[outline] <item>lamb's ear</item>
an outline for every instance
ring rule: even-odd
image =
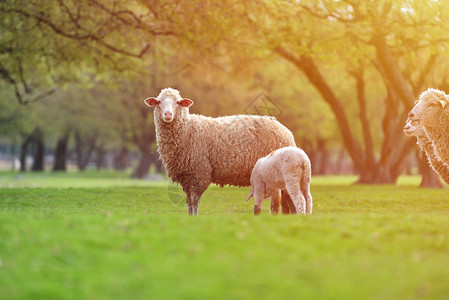
[[[447,102],[443,100],[439,100],[440,104],[441,104],[442,108],[446,108],[445,107],[447,104]]]
[[[148,106],[153,107],[157,106],[160,102],[157,98],[151,97],[146,99],[145,98],[144,103]]]
[[[187,107],[186,108],[191,106],[193,105],[193,101],[187,98],[183,98],[182,100],[178,101],[178,104],[183,107]]]

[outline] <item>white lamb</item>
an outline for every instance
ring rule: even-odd
[[[253,195],[255,199],[254,210],[255,215],[260,214],[263,199],[274,195],[278,195],[281,189],[286,189],[291,198],[298,214],[306,213],[311,215],[312,211],[312,197],[310,193],[311,169],[311,164],[309,159],[304,151],[294,146],[290,146],[275,150],[265,157],[260,158],[255,165],[252,171],[251,178],[251,190],[247,198],[247,202]]]

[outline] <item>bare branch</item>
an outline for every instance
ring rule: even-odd
[[[89,1],[98,6],[101,9],[120,21],[122,23],[126,25],[141,29],[153,35],[174,35],[175,33],[169,30],[163,31],[158,31],[154,28],[143,22],[141,18],[135,15],[135,13],[129,10],[124,10],[114,11],[108,8],[102,4],[95,0],[91,0]],[[134,22],[130,21],[122,16],[129,16]]]
[[[363,18],[355,16],[352,18],[344,18],[335,12],[330,12],[323,14],[317,13],[311,8],[306,5],[300,5],[300,7],[304,9],[306,12],[312,16],[317,18],[326,20],[333,19],[339,22],[348,24],[349,23],[354,23],[358,22]],[[355,6],[350,5],[353,7]]]
[[[17,59],[18,64],[18,68],[20,80],[25,91],[25,93],[29,94],[33,92],[26,82],[24,77],[22,63],[22,61],[19,56]]]
[[[46,25],[57,34],[58,34],[64,37],[76,40],[90,40],[95,42],[111,51],[122,54],[128,56],[137,58],[141,58],[147,53],[151,46],[148,43],[143,46],[141,50],[137,53],[131,52],[121,48],[116,47],[104,41],[103,38],[105,35],[105,31],[100,35],[92,33],[81,34],[77,33],[68,32],[63,30],[57,25],[51,21],[39,15],[33,14],[30,13],[21,9],[8,9],[0,7],[0,12],[11,13],[16,13],[26,17],[34,19]],[[160,32],[147,30],[148,31],[155,35],[171,35],[175,33],[169,31],[165,32],[160,30]],[[86,31],[76,22],[76,26],[84,31]]]

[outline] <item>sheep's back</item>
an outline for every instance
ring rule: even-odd
[[[209,143],[209,159],[212,170],[211,178],[213,183],[221,185],[249,186],[251,173],[254,166],[258,159],[267,155],[277,149],[288,146],[295,146],[294,137],[290,131],[273,117],[239,115],[213,119],[209,133],[215,135],[215,137],[210,137],[211,143]]]

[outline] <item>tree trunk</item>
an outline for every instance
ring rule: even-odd
[[[324,148],[321,153],[320,162],[318,169],[318,174],[322,175],[326,175],[328,173],[329,163],[329,151],[325,148]]]
[[[325,102],[327,102],[332,110],[337,121],[337,124],[341,132],[344,144],[354,164],[358,171],[362,171],[365,167],[365,160],[364,155],[359,144],[352,133],[350,127],[344,108],[331,88],[328,84],[311,57],[305,56],[296,57],[281,47],[277,47],[275,50],[278,54],[294,64],[299,69],[300,69],[321,95]]]
[[[383,74],[390,85],[395,91],[402,103],[403,103],[404,109],[407,113],[412,107],[415,100],[415,96],[412,89],[406,80],[401,72],[399,67],[390,50],[387,45],[386,38],[381,35],[374,35],[371,41],[372,44],[376,49],[377,58],[384,71]]]
[[[371,169],[375,167],[375,161],[374,150],[369,121],[367,114],[365,88],[364,71],[361,65],[353,74],[356,80],[357,99],[359,106],[359,118],[361,125],[363,134],[364,146],[365,146],[366,168]]]
[[[15,171],[16,167],[16,145],[14,144],[12,144],[10,148],[10,158],[11,166],[11,170]]]
[[[103,146],[98,146],[96,150],[96,166],[97,170],[99,170],[106,167],[105,158],[106,152]]]
[[[54,162],[53,171],[66,171],[67,150],[67,146],[70,135],[70,130],[66,130],[62,136],[58,139],[57,144],[55,151],[54,158]]]
[[[312,170],[312,174],[316,174],[316,170],[318,153],[317,152],[313,145],[313,143],[307,138],[302,138],[299,144],[301,147],[307,154],[311,163]]]
[[[114,160],[114,168],[117,170],[122,170],[126,169],[127,165],[128,165],[127,161],[128,159],[128,155],[129,151],[128,150],[124,145]]]
[[[137,166],[131,176],[133,178],[144,178],[148,173],[153,159],[152,158],[152,153],[149,151],[141,151],[141,156]]]
[[[42,132],[38,127],[33,134],[34,154],[33,153],[34,158],[32,167],[32,171],[43,171],[44,169],[44,162],[45,148],[43,138],[43,134]]]
[[[27,136],[23,141],[21,145],[20,152],[20,159],[19,157],[20,165],[20,170],[21,172],[25,172],[26,171],[26,167],[27,153],[28,148],[31,138],[31,136]]]
[[[156,172],[159,173],[159,174],[164,172],[164,169],[162,161],[159,156],[158,152],[156,151],[152,151],[151,153],[152,159],[152,163],[155,167],[156,168]]]
[[[324,139],[318,138],[317,143],[317,148],[316,152],[318,157],[316,160],[315,165],[316,166],[312,165],[312,173],[316,175],[324,175],[326,171],[327,165],[327,160],[328,152],[326,148],[325,141]]]
[[[369,169],[364,170],[362,171],[358,180],[355,184],[395,184],[397,179],[397,176],[393,176],[389,168],[389,166],[383,165],[376,165]]]
[[[75,131],[75,150],[77,158],[77,166],[80,171],[84,171],[89,163],[93,150],[95,149],[98,135],[98,132],[95,131],[90,133],[87,137],[83,137],[79,131]]]
[[[434,188],[442,188],[444,187],[442,183],[441,182],[439,175],[435,173],[433,169],[429,166],[429,163],[427,158],[426,155],[421,155],[420,164],[420,172],[422,175],[422,180],[420,184],[420,187]]]

